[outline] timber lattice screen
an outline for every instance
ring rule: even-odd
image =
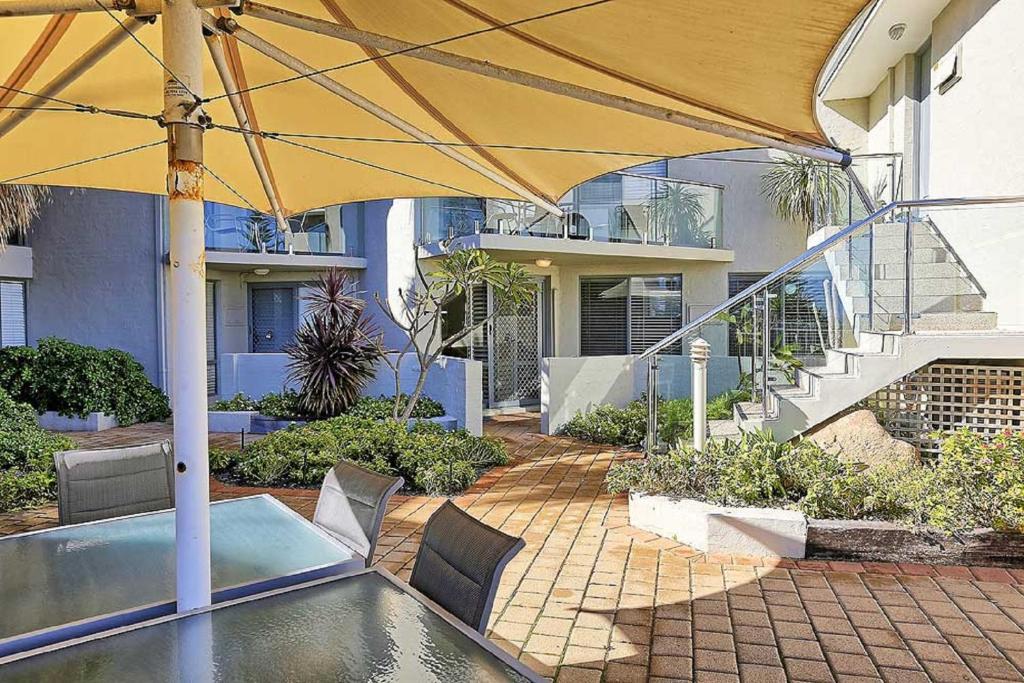
[[[948,432],[965,426],[984,435],[992,435],[1004,429],[1019,430],[1024,428],[1024,366],[937,362],[917,370],[868,397],[865,402],[894,437],[908,441],[918,446],[923,454],[938,454],[939,441],[931,437],[936,432]]]

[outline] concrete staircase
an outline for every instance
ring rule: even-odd
[[[843,347],[826,350],[825,356],[796,370],[794,383],[775,377],[765,403],[743,403],[734,407],[734,420],[711,421],[711,438],[736,438],[744,431],[769,429],[777,440],[789,440],[846,409],[883,387],[932,362],[946,358],[970,358],[1007,359],[1024,357],[1024,332],[997,330],[997,313],[984,311],[985,293],[930,223],[914,224],[912,335],[904,335],[904,224],[877,224],[872,241],[859,237],[829,251],[825,256],[846,325]]]

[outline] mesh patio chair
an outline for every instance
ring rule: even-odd
[[[404,478],[384,476],[343,460],[328,472],[322,485],[313,519],[314,523],[365,558],[366,567],[370,566],[385,512],[388,500],[404,483]]]
[[[505,534],[479,521],[447,500],[428,520],[410,579],[410,584],[472,628],[483,634],[486,628],[501,575],[509,561],[526,545],[523,539]]]
[[[170,440],[158,443],[124,448],[61,451],[54,454],[58,485],[59,524],[63,525],[79,523],[166,509],[174,507],[174,490],[173,455]]]

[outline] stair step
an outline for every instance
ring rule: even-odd
[[[913,320],[912,324],[915,331],[980,331],[996,329],[998,315],[994,312],[977,311],[976,312],[942,313],[925,313]]]
[[[913,276],[914,280],[954,278],[966,278],[961,268],[954,262],[942,262],[914,263]],[[852,267],[844,262],[835,266],[834,273],[839,281],[868,281],[867,266],[855,262]],[[902,262],[896,263],[876,263],[874,268],[875,274],[874,281],[885,280],[902,281],[905,277],[905,266]]]
[[[708,425],[708,433],[710,438],[715,439],[722,439],[724,438],[737,439],[742,436],[743,432],[740,428],[735,420],[709,420]]]

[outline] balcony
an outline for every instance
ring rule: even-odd
[[[342,208],[311,211],[288,219],[289,232],[281,232],[272,217],[252,211],[211,203],[206,203],[205,238],[208,263],[225,267],[272,266],[285,266],[293,268],[321,268],[333,265],[349,268],[365,268],[366,264],[363,254],[363,228],[360,220],[350,225],[342,221]]]

